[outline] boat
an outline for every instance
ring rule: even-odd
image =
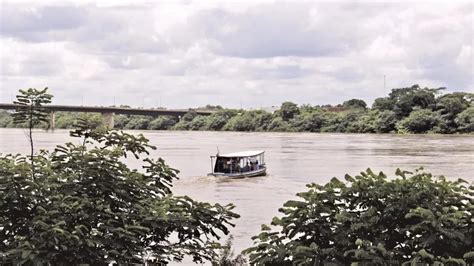
[[[266,175],[266,168],[264,155],[265,151],[241,151],[243,152],[238,152],[212,156],[211,157],[211,170],[212,172],[207,175],[211,176],[221,177],[236,178],[240,178],[262,176]]]

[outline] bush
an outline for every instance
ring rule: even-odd
[[[203,116],[196,116],[190,123],[189,121],[189,125],[188,129],[191,130],[205,130],[206,128],[207,122],[207,118]]]
[[[149,125],[149,124],[151,121],[151,117],[143,116],[135,116],[130,119],[130,121],[125,125],[125,129],[136,129],[141,130],[148,129]]]
[[[178,171],[166,165],[163,159],[140,158],[149,154],[149,149],[155,149],[143,135],[136,136],[122,132],[108,131],[105,126],[94,129],[98,123],[81,118],[77,129],[71,132],[71,136],[81,138],[80,144],[68,143],[58,146],[52,153],[41,149],[40,153],[34,153],[33,127],[45,121],[48,114],[42,106],[51,102],[52,95],[47,94],[47,88],[42,90],[30,89],[21,91],[17,97],[20,108],[13,114],[14,122],[28,125],[28,138],[31,145],[29,157],[18,155],[0,155],[0,265],[72,265],[85,264],[94,265],[146,263],[165,264],[171,261],[181,261],[185,255],[190,255],[195,262],[218,259],[216,251],[223,247],[216,241],[221,233],[228,234],[231,220],[239,216],[231,211],[235,207],[231,204],[224,206],[195,201],[188,197],[175,197],[171,192],[171,187]],[[129,155],[142,162],[142,171],[129,168],[124,162]]]
[[[172,128],[177,122],[177,118],[170,116],[160,116],[156,118],[149,123],[149,129],[156,130],[166,130]]]
[[[303,112],[301,113],[297,116],[290,122],[291,128],[292,128],[296,131],[298,131],[320,132],[320,131],[325,121],[325,112],[320,110],[312,110],[308,112]]]
[[[8,111],[0,110],[0,128],[13,127],[13,119]]]
[[[375,174],[370,169],[354,177],[346,175],[344,183],[335,177],[325,185],[313,184],[307,185],[308,191],[296,194],[299,199],[287,201],[280,211],[284,217],[272,219],[271,226],[262,225],[262,232],[253,238],[254,246],[244,251],[249,255],[251,264],[281,265],[285,264],[312,265],[350,265],[357,262],[363,265],[400,265],[405,262],[432,264],[441,263],[456,265],[474,263],[473,241],[474,231],[474,187],[463,180],[450,181],[443,177],[436,178],[420,169],[413,173],[397,170],[395,179],[388,179],[384,173]]]
[[[198,202],[186,197],[173,196],[170,187],[178,171],[169,167],[162,159],[139,158],[153,148],[142,135],[135,136],[113,131],[94,131],[82,128],[71,132],[72,136],[83,138],[82,145],[68,143],[58,147],[51,153],[44,151],[35,155],[33,163],[23,156],[0,156],[0,250],[0,263],[13,265],[20,264],[34,265],[39,264],[68,265],[86,264],[95,265],[106,265],[113,261],[121,264],[144,263],[167,263],[173,260],[179,261],[189,254],[195,262],[217,259],[220,246],[215,240],[222,233],[227,234],[231,219],[238,217],[232,210],[233,206]],[[128,168],[123,162],[127,155],[132,155],[143,162],[142,171]]]
[[[226,125],[230,118],[235,117],[233,116],[237,115],[237,111],[233,110],[221,110],[208,116],[206,124],[206,130],[220,130]]]
[[[440,121],[440,117],[435,113],[430,110],[426,109],[422,109],[411,112],[409,116],[399,122],[397,125],[398,130],[403,132],[406,131],[412,133],[424,133],[429,131],[433,129]]]
[[[271,114],[264,111],[258,110],[252,111],[243,111],[239,114],[229,119],[228,123],[224,126],[223,130],[238,131],[260,131],[267,130],[268,125],[272,118]]]
[[[129,115],[116,115],[114,118],[114,128],[119,129],[125,129],[126,125],[130,122],[131,118]]]
[[[187,113],[180,118],[178,123],[175,124],[172,129],[177,130],[189,130],[190,128],[190,124],[193,119],[197,117],[197,116],[196,112],[191,111]]]
[[[458,114],[455,120],[455,121],[458,126],[458,130],[461,132],[474,132],[474,106],[471,106],[462,112]]]
[[[353,99],[346,101],[343,103],[343,107],[348,108],[359,108],[366,109],[367,105],[366,102],[360,99]]]
[[[398,120],[397,121],[396,114],[392,111],[385,110],[383,111],[378,112],[376,119],[374,122],[375,131],[378,133],[387,133],[392,132],[396,130],[396,124]]]
[[[290,131],[290,126],[288,122],[284,120],[280,117],[275,117],[268,126],[268,130],[271,131],[279,131],[283,132]]]
[[[283,102],[278,112],[278,113],[284,121],[288,121],[293,118],[298,114],[299,114],[299,110],[298,106],[294,103],[290,102]]]

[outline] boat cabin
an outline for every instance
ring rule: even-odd
[[[247,177],[261,175],[265,175],[266,169],[264,158],[264,151],[244,151],[240,152],[211,156],[211,167],[212,173],[209,175],[220,176],[243,177]]]

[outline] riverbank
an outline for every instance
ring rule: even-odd
[[[362,99],[352,99],[336,106],[326,105],[300,105],[290,102],[285,102],[278,108],[272,112],[261,110],[227,109],[217,106],[209,105],[203,108],[214,111],[211,115],[203,116],[191,111],[181,117],[171,116],[161,116],[157,117],[113,114],[114,129],[165,130],[215,131],[262,132],[297,132],[362,133],[437,133],[441,134],[470,133],[474,132],[474,94],[465,92],[457,92],[442,94],[442,88],[435,89],[425,88],[415,85],[410,87],[394,89],[388,96],[375,99],[370,109]],[[80,116],[86,116],[98,126],[105,124],[109,125],[110,121],[106,123],[100,113],[77,113],[59,112],[54,114],[54,122],[44,123],[40,127],[47,128],[54,124],[55,128],[73,129]],[[13,127],[14,125],[10,112],[0,110],[0,127]]]

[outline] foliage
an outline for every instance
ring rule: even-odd
[[[396,130],[396,126],[397,120],[395,112],[388,110],[384,110],[378,112],[374,122],[375,132],[382,133],[387,133],[392,132]]]
[[[150,117],[142,116],[136,116],[129,120],[129,122],[125,125],[125,129],[140,129],[138,130],[148,129],[148,128],[150,121]]]
[[[170,129],[173,125],[177,123],[177,119],[171,116],[159,116],[151,121],[149,124],[149,129],[156,130],[165,130]]]
[[[458,115],[455,121],[458,126],[459,131],[462,132],[474,132],[474,106],[471,106],[462,112]]]
[[[228,123],[229,119],[230,119],[238,114],[239,113],[235,110],[221,110],[219,111],[214,113],[210,115],[207,119],[206,128],[204,129],[209,130],[220,130]]]
[[[397,115],[399,117],[405,117],[409,115],[414,109],[431,109],[435,106],[436,100],[435,101],[436,95],[439,91],[445,88],[432,89],[428,88],[422,88],[418,85],[414,85],[407,88],[403,88],[393,89],[389,96],[390,98],[394,100],[394,105],[393,110]]]
[[[51,102],[52,97],[53,96],[47,93],[48,88],[41,90],[30,88],[27,90],[19,90],[20,94],[16,96],[17,100],[13,102],[19,106],[16,110],[12,115],[14,123],[19,124],[27,123],[29,128],[32,128],[37,125],[43,122],[46,123],[48,122],[48,112],[44,110],[43,105]]]
[[[433,129],[439,122],[439,116],[435,113],[430,110],[426,109],[421,109],[412,112],[409,116],[402,120],[397,124],[399,131],[407,131],[413,133],[424,133],[429,131]]]
[[[82,139],[80,144],[68,143],[56,147],[53,152],[43,151],[34,155],[34,165],[29,158],[21,155],[10,155],[0,156],[0,264],[5,265],[42,265],[108,264],[113,261],[124,264],[151,262],[156,263],[167,263],[173,260],[180,261],[186,256],[191,256],[195,262],[216,259],[220,245],[217,241],[222,234],[228,234],[228,227],[233,225],[230,221],[239,216],[231,211],[235,206],[197,202],[186,196],[182,197],[174,196],[171,191],[172,183],[179,171],[169,167],[161,158],[154,159],[146,157],[151,149],[155,149],[143,135],[135,136],[127,133],[107,130],[103,127],[91,129],[96,123],[79,118],[79,128],[71,132],[71,136]],[[124,161],[135,159],[143,165],[141,170],[129,168]],[[30,173],[36,171],[36,178],[31,180]]]
[[[474,262],[473,238],[474,234],[474,187],[463,180],[451,181],[443,177],[436,178],[420,169],[413,173],[397,170],[395,179],[388,179],[384,173],[375,174],[369,169],[354,177],[346,175],[345,182],[335,178],[323,185],[313,183],[308,185],[308,191],[297,194],[298,199],[287,201],[280,210],[283,216],[272,220],[271,226],[262,225],[262,232],[253,238],[254,246],[244,251],[250,255],[250,264],[294,264],[303,265],[344,264],[359,263],[363,265],[399,265],[405,262],[454,265],[463,265]]]
[[[310,110],[312,111],[306,110],[308,111],[301,112],[296,118],[291,121],[291,127],[298,131],[320,132],[321,129],[325,121],[325,117],[324,114],[325,113],[320,110]]]
[[[294,103],[290,102],[283,102],[279,110],[279,113],[281,117],[284,121],[287,121],[295,117],[299,112],[298,106]]]
[[[239,114],[229,119],[228,123],[223,127],[224,130],[239,131],[259,131],[266,130],[268,125],[273,117],[266,112],[259,110],[254,110],[252,111],[247,111]]]
[[[261,110],[247,110],[225,109],[220,106],[208,105],[197,109],[214,110],[213,114],[207,116],[197,115],[196,111],[191,111],[180,118],[171,116],[162,116],[156,117],[132,115],[115,115],[115,128],[120,129],[196,130],[258,131],[320,132],[363,133],[441,133],[445,134],[474,132],[473,128],[470,124],[470,111],[464,112],[473,104],[474,94],[463,92],[454,92],[441,95],[442,88],[423,88],[417,85],[409,87],[393,89],[387,97],[376,98],[371,108],[367,108],[367,104],[362,99],[351,99],[335,106],[327,105],[300,105],[290,102],[284,102],[279,109],[272,113]],[[56,128],[72,128],[78,117],[78,114],[58,112],[56,116]],[[7,112],[0,112],[0,127],[11,127],[11,118]],[[411,118],[421,118],[424,120],[417,122]],[[428,110],[432,112],[427,117],[428,111],[419,112],[419,110]],[[15,126],[25,127],[24,123]],[[99,113],[92,116],[100,117]],[[414,128],[410,129],[411,124]]]
[[[31,172],[32,178],[35,179],[34,157],[34,153],[33,128],[41,123],[48,123],[48,113],[43,107],[42,105],[50,103],[53,96],[47,93],[48,88],[41,90],[30,88],[27,90],[19,90],[20,94],[16,95],[16,101],[13,102],[18,106],[15,111],[12,115],[14,124],[25,124],[28,129],[28,136],[30,144],[30,162],[32,167]]]
[[[240,266],[247,265],[247,261],[243,255],[242,254],[236,255],[235,254],[232,248],[233,240],[233,236],[231,235],[227,240],[225,244],[222,248],[218,256],[217,260],[212,262],[212,266]]]
[[[279,131],[283,132],[290,131],[290,128],[289,123],[282,118],[281,117],[277,117],[273,119],[268,126],[268,130],[277,132]]]
[[[346,101],[343,103],[343,107],[348,108],[360,108],[365,109],[367,106],[366,102],[360,99],[353,99]]]
[[[12,127],[14,126],[13,121],[13,119],[11,115],[8,111],[2,110],[0,110],[0,128]]]
[[[189,130],[190,128],[190,124],[198,115],[197,116],[196,112],[188,112],[179,119],[179,122],[174,125],[172,129],[179,130]]]

